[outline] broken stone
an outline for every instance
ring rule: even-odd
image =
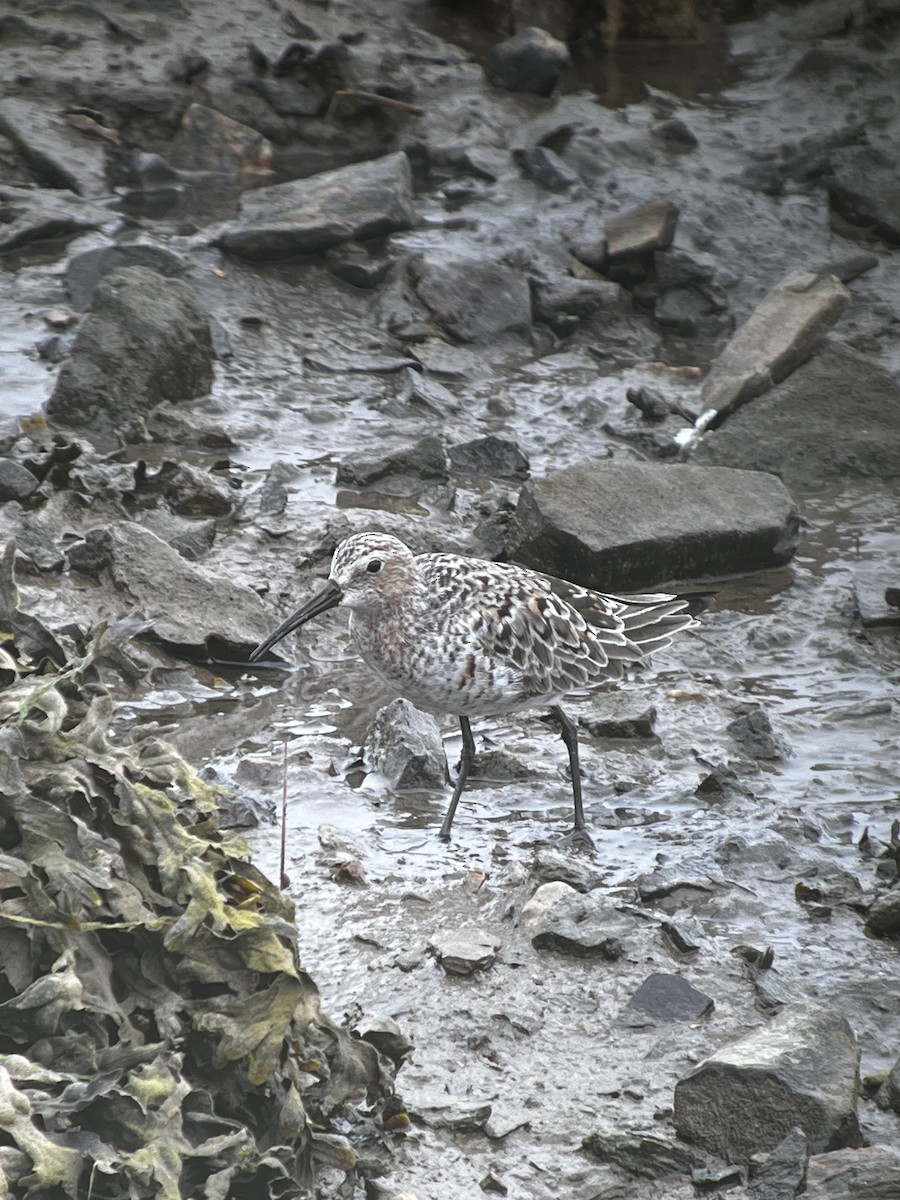
[[[23,465],[10,458],[0,458],[0,501],[19,500],[25,500],[34,493],[39,485],[39,481],[35,475]]]
[[[714,361],[703,383],[701,395],[706,421],[704,428],[713,428],[732,412],[784,379],[810,356],[850,303],[851,295],[835,276],[797,270],[787,276],[764,298]]]
[[[421,479],[447,480],[447,459],[441,439],[435,435],[429,435],[411,446],[400,447],[384,455],[373,458],[366,452],[351,455],[337,466],[336,482],[340,484],[366,487],[390,475],[412,474]]]
[[[465,976],[490,968],[496,960],[497,953],[502,943],[500,939],[482,930],[441,930],[429,940],[429,947],[441,965],[449,974]]]
[[[672,244],[680,210],[670,198],[660,198],[643,203],[608,221],[606,225],[607,256],[612,260],[647,254],[657,250],[665,250]]]
[[[492,478],[515,479],[521,480],[527,478],[530,468],[529,461],[516,442],[493,435],[483,437],[449,447],[448,454],[451,469],[454,474],[465,475],[483,475]]]
[[[379,709],[363,740],[363,753],[378,773],[386,777],[392,787],[420,788],[443,787],[447,781],[447,765],[439,728],[433,717],[418,710],[407,700],[400,698]]]
[[[768,393],[739,409],[713,431],[704,434],[690,449],[691,462],[765,471],[777,474],[791,490],[804,492],[842,485],[846,479],[897,479],[900,475],[900,386],[892,375],[846,346],[828,344]]]
[[[69,192],[32,190],[0,185],[0,199],[3,203],[3,220],[0,224],[0,252],[6,252],[35,241],[52,238],[59,238],[98,228],[109,221],[109,213],[84,201]]]
[[[409,369],[407,373],[407,382],[409,386],[410,398],[418,401],[435,414],[442,418],[451,413],[457,412],[460,406],[459,401],[453,393],[436,379],[421,371]]]
[[[369,1014],[362,1017],[352,1028],[355,1035],[375,1046],[378,1051],[391,1059],[398,1068],[412,1052],[414,1047],[412,1041],[403,1034],[395,1021],[384,1014]]]
[[[172,143],[170,155],[173,166],[193,172],[209,172],[226,177],[236,177],[246,186],[254,186],[268,179],[272,173],[273,148],[271,142],[255,129],[239,122],[212,108],[194,102],[184,111],[179,129]]]
[[[561,882],[580,892],[589,892],[603,885],[605,881],[604,873],[581,856],[569,854],[551,847],[542,847],[536,850],[531,866],[531,872],[536,880],[542,882]]]
[[[697,1152],[672,1140],[645,1134],[627,1134],[597,1131],[585,1138],[582,1144],[583,1149],[601,1162],[613,1164],[631,1175],[649,1178],[656,1178],[674,1174],[687,1174],[705,1165],[704,1160]]]
[[[900,1154],[889,1146],[875,1145],[859,1149],[842,1149],[826,1154],[818,1154],[810,1159],[807,1172],[806,1189],[803,1193],[803,1200],[895,1200],[900,1193]]]
[[[768,1158],[753,1176],[749,1186],[750,1200],[793,1200],[804,1188],[810,1154],[808,1141],[804,1131],[795,1125],[772,1151]]]
[[[754,472],[618,461],[580,463],[525,484],[509,526],[509,557],[533,568],[601,590],[635,590],[672,579],[698,578],[762,569],[789,561],[796,544],[799,517],[785,487],[775,476]]]
[[[166,400],[176,402],[191,399],[208,391],[213,379],[213,359],[208,316],[191,288],[181,280],[166,278],[144,267],[127,267],[109,274],[96,288],[90,311],[78,329],[71,356],[62,366],[46,410],[53,419],[72,426],[112,430],[131,417],[143,416],[154,405]]]
[[[74,256],[67,262],[64,279],[66,290],[72,304],[79,312],[89,308],[97,283],[118,268],[138,266],[148,268],[161,275],[170,277],[179,275],[188,268],[186,261],[170,251],[158,246],[131,243],[123,245],[112,245],[88,250]]]
[[[728,724],[727,731],[748,757],[766,761],[779,761],[784,759],[789,752],[784,740],[773,731],[768,715],[761,705],[755,703],[741,706],[736,717]]]
[[[420,261],[415,267],[417,295],[429,310],[437,324],[462,342],[487,343],[507,331],[526,332],[531,325],[531,301],[529,287],[521,275],[501,263],[480,260],[464,261],[441,259]]]
[[[565,191],[579,182],[579,176],[565,164],[559,156],[546,146],[533,146],[513,152],[514,156],[523,170],[543,186],[553,191]]]
[[[709,892],[715,891],[715,887],[724,883],[724,876],[716,866],[702,859],[685,858],[678,863],[663,867],[638,879],[638,889],[641,900],[646,903],[662,899],[681,888],[686,888]]]
[[[865,928],[871,934],[881,937],[894,937],[900,930],[900,888],[895,888],[882,894],[873,902],[866,917]]]
[[[632,996],[625,1010],[620,1014],[619,1022],[627,1027],[642,1028],[655,1025],[659,1021],[697,1021],[708,1015],[715,1007],[713,999],[693,987],[682,975],[655,972],[648,976]]]
[[[374,256],[367,247],[358,242],[350,241],[331,248],[327,251],[325,256],[329,269],[333,275],[352,286],[361,289],[372,289],[384,280],[393,265],[390,256]]]
[[[592,712],[588,715],[579,717],[579,724],[588,730],[592,736],[600,738],[625,739],[643,739],[655,737],[656,707],[638,696],[622,692],[595,695],[592,701]]]
[[[579,958],[602,958],[614,962],[625,953],[627,937],[634,931],[637,921],[605,904],[593,894],[582,895],[562,883],[549,883],[539,888],[529,903],[544,906],[542,912],[537,908],[530,910],[527,904],[523,910],[523,921],[527,927],[535,949],[550,949]]]
[[[766,1026],[714,1054],[678,1081],[675,1088],[674,1121],[679,1136],[731,1162],[745,1162],[756,1152],[773,1150],[797,1124],[808,1137],[813,1154],[859,1144],[860,1134],[856,1110],[859,1081],[859,1047],[848,1021],[836,1012],[809,1004],[788,1006]]]
[[[893,245],[900,245],[900,190],[894,157],[881,149],[871,145],[838,147],[830,156],[832,175],[829,185],[829,198],[832,208],[853,225],[861,226],[871,234]]]
[[[444,1129],[456,1132],[479,1131],[491,1115],[491,1104],[486,1102],[442,1100],[423,1100],[409,1105],[410,1116],[422,1124],[435,1129]]]
[[[345,241],[373,238],[411,227],[415,221],[410,165],[405,153],[399,152],[368,162],[356,163],[304,179],[294,180],[246,193],[241,199],[241,216],[217,241],[227,251],[252,260],[266,260],[290,254],[314,254]]]
[[[571,66],[571,57],[565,44],[538,27],[530,26],[491,48],[486,57],[484,67],[486,75],[493,85],[510,91],[531,93],[542,96],[550,95],[563,72]]]
[[[41,183],[51,188],[66,188],[83,197],[107,196],[109,189],[106,179],[104,142],[75,129],[59,114],[43,103],[17,97],[8,97],[0,101],[0,129],[10,137]]]

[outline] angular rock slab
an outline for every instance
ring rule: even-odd
[[[492,966],[502,943],[499,939],[482,930],[464,930],[447,929],[433,935],[428,946],[447,973],[462,976],[472,975],[479,970],[485,970]]]
[[[609,220],[606,226],[606,237],[609,257],[612,259],[667,249],[672,244],[679,214],[678,206],[670,198],[659,198],[645,202]]]
[[[148,268],[136,266],[115,270],[95,287],[90,312],[79,327],[70,359],[62,365],[46,409],[50,416],[70,426],[112,430],[165,400],[176,402],[192,399],[208,391],[213,381],[213,356],[208,314],[191,288],[184,281],[165,277]]]
[[[754,1154],[773,1150],[795,1125],[803,1128],[814,1154],[859,1145],[860,1132],[856,1109],[859,1083],[859,1050],[856,1037],[845,1017],[812,1004],[786,1007],[770,1024],[710,1056],[676,1083],[674,1098],[674,1123],[679,1136],[731,1162],[746,1162]]]
[[[893,376],[845,346],[828,344],[768,393],[731,415],[720,427],[703,435],[690,450],[690,462],[775,472],[789,488],[799,491],[816,491],[847,479],[871,478],[900,479],[900,385]]]
[[[738,330],[712,365],[704,381],[701,393],[704,427],[715,427],[730,413],[786,377],[810,356],[850,303],[851,294],[834,275],[797,270],[784,278],[760,303],[743,326]]]
[[[603,958],[611,962],[621,958],[626,948],[626,939],[636,929],[636,920],[604,903],[592,894],[583,895],[561,881],[540,886],[522,912],[523,925],[529,932],[533,946],[537,949],[550,949],[578,958]]]
[[[204,649],[208,635],[234,646],[250,646],[258,642],[271,627],[271,615],[253,589],[237,585],[226,577],[187,562],[176,550],[137,523],[123,521],[103,529],[107,564],[114,584],[152,624],[153,633],[164,641],[180,648]]]
[[[0,225],[0,254],[31,242],[52,238],[58,238],[101,227],[110,221],[110,214],[99,207],[77,197],[70,192],[58,190],[36,190],[0,185],[0,201],[4,214],[4,220]]]
[[[657,586],[662,580],[713,577],[765,569],[788,562],[795,549],[798,519],[793,501],[782,483],[775,476],[758,472],[648,463],[603,461],[581,463],[550,474],[523,487],[509,530],[509,557],[528,566],[605,592],[625,591]]]
[[[366,733],[363,744],[364,753],[378,772],[386,777],[393,787],[443,787],[447,780],[447,766],[439,727],[433,717],[416,709],[407,699],[398,698],[380,709]]]
[[[810,1160],[807,1175],[807,1185],[802,1200],[895,1200],[900,1194],[900,1155],[893,1149],[880,1144],[852,1151],[847,1149],[816,1156]]]
[[[109,189],[106,179],[104,142],[71,127],[64,119],[45,104],[19,98],[11,97],[0,101],[0,128],[16,145],[22,156],[39,178],[49,186],[66,188],[85,198],[108,195]]]
[[[318,253],[344,241],[377,237],[412,227],[415,221],[410,164],[404,153],[398,152],[369,162],[353,164],[307,178],[258,189],[241,198],[241,218],[216,241],[226,251],[251,260],[264,260],[289,255]]]
[[[437,324],[460,341],[476,343],[488,342],[506,331],[528,331],[532,317],[530,289],[523,276],[501,263],[433,258],[416,265],[416,289],[420,300],[426,305]]]
[[[832,208],[840,213],[848,221],[867,228],[877,236],[894,245],[900,244],[900,183],[895,158],[872,145],[840,147],[831,152],[830,161],[833,173],[829,185],[829,197]]]

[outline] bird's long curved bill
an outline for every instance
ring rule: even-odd
[[[302,607],[289,617],[270,635],[255,648],[249,657],[249,662],[257,662],[276,644],[288,634],[319,614],[337,605],[342,598],[342,590],[335,581],[329,580],[321,591],[305,603]]]

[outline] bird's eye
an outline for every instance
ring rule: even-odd
[[[366,571],[373,574],[378,572],[382,569],[383,565],[382,561],[378,559],[371,559],[366,565]]]

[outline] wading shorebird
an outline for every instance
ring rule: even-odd
[[[282,638],[319,614],[340,604],[350,609],[350,636],[361,658],[398,693],[426,712],[456,715],[462,732],[462,753],[455,787],[439,835],[448,840],[454,816],[476,751],[469,718],[509,714],[545,706],[559,723],[570,761],[575,825],[569,837],[591,844],[584,821],[576,725],[558,704],[568,693],[618,676],[624,663],[635,662],[668,645],[677,633],[695,624],[684,599],[669,594],[606,595],[521,567],[447,553],[416,555],[398,538],[374,532],[350,536],[336,547],[327,584],[254,649],[249,660],[256,663]]]

